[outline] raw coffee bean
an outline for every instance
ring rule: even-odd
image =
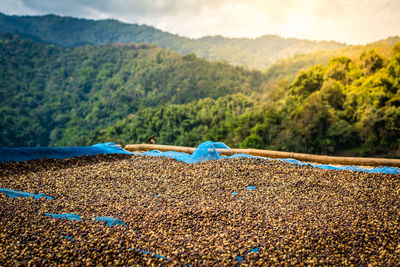
[[[92,266],[195,265],[230,266],[237,264],[250,265],[397,265],[400,261],[400,176],[392,174],[370,174],[362,172],[325,170],[273,160],[246,158],[215,160],[193,164],[186,164],[170,158],[115,154],[90,156],[62,160],[48,159],[0,164],[0,187],[52,196],[53,200],[41,198],[10,198],[0,193],[0,266],[24,265],[38,266],[55,265]],[[51,218],[44,213],[73,213],[81,216],[81,221]],[[92,218],[109,216],[121,219],[126,225],[109,226]],[[254,186],[255,190],[246,190],[247,186]]]

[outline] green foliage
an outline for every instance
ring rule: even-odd
[[[344,56],[332,57],[325,65],[317,64],[292,77],[295,68],[288,63],[284,69],[279,63],[266,72],[250,71],[245,68],[232,66],[223,62],[209,62],[192,54],[182,56],[172,51],[148,45],[124,45],[86,46],[66,49],[22,39],[10,34],[0,34],[0,64],[5,67],[0,69],[0,146],[46,146],[89,145],[94,143],[111,141],[123,144],[144,142],[149,136],[156,135],[157,143],[174,145],[195,146],[206,140],[221,141],[232,147],[273,149],[312,153],[333,154],[352,151],[364,155],[379,153],[397,155],[400,149],[400,55],[396,49],[398,45],[389,49],[357,50],[361,56]]]
[[[252,133],[247,137],[244,139],[241,145],[242,147],[247,148],[249,147],[254,148],[265,148],[265,144],[263,142],[262,138],[257,134]]]
[[[342,83],[343,84],[347,84],[351,82],[351,78],[348,75],[350,71],[351,65],[351,59],[347,57],[336,57],[331,59],[325,70],[324,80],[332,79]]]
[[[300,73],[295,80],[289,90],[289,94],[297,96],[303,99],[307,97],[312,93],[316,91],[320,90],[323,82],[323,73],[324,71],[322,66],[316,65],[318,66],[311,67],[309,70],[300,72]]]
[[[360,57],[361,63],[362,68],[364,72],[364,75],[368,75],[372,74],[379,69],[382,68],[383,62],[383,60],[381,56],[373,50],[371,50],[367,53],[362,53]]]
[[[185,104],[141,110],[133,116],[118,123],[122,134],[118,137],[112,127],[97,134],[97,141],[112,139],[124,143],[142,142],[146,137],[154,134],[158,136],[158,143],[192,146],[207,140],[216,140],[224,142],[232,147],[273,149],[312,153],[333,154],[344,151],[365,155],[379,153],[396,154],[400,145],[400,92],[396,77],[399,64],[397,55],[382,61],[387,63],[368,74],[363,74],[363,65],[346,57],[332,58],[326,67],[318,65],[300,73],[291,85],[280,81],[271,86],[274,90],[267,91],[258,96],[237,94],[213,100],[209,99]]]
[[[278,149],[317,153],[327,153],[361,147],[360,153],[367,154],[400,150],[400,129],[398,125],[399,91],[399,59],[396,53],[390,58],[384,58],[372,50],[361,54],[359,62],[345,57],[332,58],[326,67],[316,66],[300,73],[292,84],[281,102],[280,111],[284,113],[283,118],[280,124],[282,130],[269,147]]]
[[[68,145],[85,145],[93,143],[88,137],[92,131],[110,126],[117,121],[146,108],[170,104],[182,104],[205,98],[214,99],[239,92],[249,95],[255,92],[262,93],[266,88],[267,76],[257,71],[250,71],[240,67],[236,67],[220,62],[209,62],[192,55],[182,56],[172,51],[150,46],[122,45],[110,45],[94,47],[88,46],[71,49],[63,49],[22,39],[10,34],[0,34],[0,57],[3,68],[0,69],[0,82],[2,114],[1,120],[2,130],[1,146]],[[164,140],[171,143],[177,135],[172,133]]]
[[[330,106],[337,110],[342,110],[346,96],[344,90],[344,85],[338,81],[330,79],[328,79],[324,81],[320,91],[321,91],[321,95],[323,100],[327,102]]]

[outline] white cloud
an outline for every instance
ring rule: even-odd
[[[395,35],[400,35],[400,1],[396,0],[254,0],[95,0],[1,0],[0,11],[10,14],[45,14],[52,13],[63,15],[92,18],[96,19],[113,18],[128,22],[152,25],[163,30],[191,37],[198,37],[206,35],[220,35],[232,37],[255,37],[266,34],[277,34],[287,37],[293,37],[320,40],[334,40],[351,43],[365,43]]]

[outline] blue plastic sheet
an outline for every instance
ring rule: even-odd
[[[74,220],[81,221],[81,217],[79,215],[71,213],[57,214],[49,213],[45,213],[46,216],[51,216],[53,218],[59,218],[63,219]]]
[[[257,248],[254,248],[250,250],[246,251],[245,255],[246,254],[251,253],[258,253],[259,251],[260,250],[256,247]],[[242,261],[244,256],[237,256],[236,258],[239,262]]]
[[[81,217],[79,215],[71,213],[57,214],[49,213],[45,213],[45,215],[50,216],[53,218],[58,218],[71,220],[75,220],[80,221],[81,219]],[[121,220],[117,218],[111,217],[96,217],[93,219],[103,222],[107,222],[107,225],[110,226],[121,225],[125,225],[125,223]]]
[[[149,252],[144,250],[138,249],[136,249],[134,250],[140,252],[144,254],[152,255],[157,258],[165,259],[166,260],[170,260],[170,259],[164,256],[159,255],[152,252]]]
[[[74,237],[68,236],[67,235],[63,236],[64,238],[70,241],[74,241],[76,239]]]
[[[83,147],[46,148],[0,148],[0,162],[13,161],[24,161],[33,159],[52,158],[62,159],[86,155],[109,154],[113,153],[126,154],[135,154],[119,147],[114,143],[103,143],[91,146]],[[251,157],[260,158],[245,154],[236,154],[228,157],[220,156],[216,149],[231,149],[227,146],[220,142],[207,141],[199,145],[193,153],[193,154],[184,153],[172,151],[162,152],[156,150],[142,153],[136,153],[136,154],[152,156],[163,156],[172,158],[187,163],[196,163],[208,160],[216,160],[224,158]],[[309,165],[317,168],[331,170],[341,170],[362,171],[370,173],[379,173],[400,174],[400,168],[390,167],[363,168],[355,166],[333,166],[329,165],[305,163],[294,159],[280,159],[283,161],[299,165]]]
[[[39,194],[29,193],[21,191],[18,191],[10,189],[0,188],[0,193],[4,193],[5,194],[9,197],[11,198],[22,197],[28,197],[28,198],[33,196],[36,199],[41,198],[41,197],[49,199],[53,199],[52,197],[44,195],[45,194]]]
[[[142,153],[137,153],[142,155],[157,156],[161,156],[170,157],[182,162],[189,163],[197,163],[202,161],[219,159],[228,158],[249,157],[256,158],[264,158],[262,157],[258,157],[245,154],[237,154],[230,156],[226,157],[219,155],[216,149],[222,148],[225,149],[231,149],[224,144],[219,142],[208,141],[199,145],[193,153],[192,155],[187,153],[177,152],[174,151],[162,152],[156,150]],[[343,170],[358,171],[362,171],[370,173],[379,173],[400,174],[400,168],[390,167],[364,168],[356,166],[335,166],[320,164],[315,164],[302,162],[294,159],[279,159],[282,161],[292,163],[298,165],[309,165],[317,168],[329,170]]]
[[[0,162],[15,161],[25,161],[35,159],[42,159],[46,158],[63,159],[82,156],[87,155],[110,154],[114,153],[125,154],[132,154],[134,153],[125,150],[118,146],[114,143],[102,143],[91,146],[81,147],[39,147],[17,148],[0,148]]]
[[[107,222],[107,225],[110,226],[121,225],[125,225],[125,223],[121,220],[117,218],[109,217],[96,217],[93,219],[103,222],[105,222],[103,221]]]
[[[307,163],[299,161],[295,159],[281,159],[279,160],[303,166],[304,165],[310,165],[310,166],[322,169],[329,170],[340,170],[357,171],[361,171],[369,173],[381,173],[396,174],[400,174],[400,170],[399,168],[391,167],[384,167],[364,168],[356,166],[336,166],[320,164]]]
[[[217,160],[223,158],[215,149],[231,149],[221,142],[217,142],[207,141],[208,142],[201,143],[192,154],[185,153],[181,152],[169,151],[165,152],[161,152],[157,150],[149,151],[150,152],[138,153],[142,155],[155,156],[163,156],[173,158],[180,161],[190,164],[191,163],[196,163],[208,160]]]
[[[0,148],[0,162],[15,161],[24,161],[34,159],[52,158],[63,159],[86,155],[109,154],[115,153],[124,154],[136,154],[123,149],[112,143],[104,143],[91,146],[83,147],[47,148]],[[238,154],[227,157],[220,156],[216,149],[230,149],[224,143],[208,141],[199,145],[192,155],[190,154],[171,151],[166,152],[152,151],[137,154],[155,156],[163,156],[172,158],[187,163],[196,163],[209,160],[216,160],[226,158],[248,157],[259,158],[250,155],[242,154]],[[392,167],[363,168],[355,166],[333,166],[329,165],[305,163],[294,159],[281,159],[281,161],[299,165],[309,165],[313,167],[329,170],[339,170],[362,171],[372,173],[383,173],[400,174],[400,169]],[[42,194],[35,194],[8,189],[0,188],[0,193],[6,194],[10,197],[35,197],[36,199],[42,197],[50,199],[53,198]],[[60,218],[81,221],[81,216],[70,213],[61,214],[45,213],[45,215],[55,218]],[[126,225],[123,221],[119,219],[111,217],[95,217],[96,220],[102,221],[106,221],[108,226],[119,225]],[[244,255],[235,257],[239,262],[249,253],[255,253],[259,252],[257,247],[247,251]],[[142,253],[152,255],[155,257],[169,260],[169,258],[151,252],[135,249]],[[247,186],[246,190],[256,190],[256,186]],[[237,195],[237,192],[232,192],[232,195]],[[71,238],[65,235],[65,238],[69,239]]]

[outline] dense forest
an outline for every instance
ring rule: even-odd
[[[272,84],[270,90],[262,92],[259,96],[236,94],[216,99],[205,99],[182,105],[170,105],[143,109],[136,114],[119,121],[113,126],[92,133],[90,138],[96,141],[107,140],[124,143],[143,142],[147,136],[154,134],[160,143],[193,146],[205,140],[215,140],[222,141],[233,147],[246,147],[324,154],[368,155],[379,154],[388,157],[399,157],[400,143],[400,42],[394,46],[390,57],[384,57],[373,50],[361,53],[356,61],[344,56],[331,58],[327,66],[315,65],[300,73],[292,83],[282,80]]]
[[[400,42],[391,45],[399,39],[394,38],[366,46],[344,48],[335,52],[319,52],[281,60],[263,72],[232,65],[221,61],[210,62],[193,54],[181,55],[173,51],[146,44],[114,44],[65,48],[21,38],[9,33],[0,33],[0,147],[89,145],[98,142],[114,141],[122,144],[144,142],[150,135],[157,135],[157,143],[195,146],[206,140],[221,141],[232,147],[252,147],[312,153],[366,155],[378,154],[389,157],[400,155]]]
[[[220,62],[210,62],[198,58],[193,54],[183,56],[172,51],[148,45],[121,45],[87,46],[69,49],[38,43],[10,34],[0,34],[0,105],[0,146],[43,146],[80,145],[89,144],[93,141],[85,139],[93,130],[103,128],[144,108],[170,104],[182,104],[208,97],[213,99],[240,92],[248,95],[265,91],[267,79],[265,74]]]
[[[302,40],[293,38],[284,38],[274,35],[266,35],[255,39],[243,38],[227,38],[219,36],[212,36],[196,39],[187,38],[161,31],[153,27],[142,25],[122,23],[116,20],[91,20],[53,15],[39,16],[10,16],[0,13],[0,31],[13,33],[25,38],[29,38],[36,41],[63,47],[73,47],[87,45],[100,45],[118,43],[139,43],[154,44],[160,47],[169,48],[184,55],[194,53],[199,57],[214,60],[225,60],[235,65],[244,65],[264,69],[274,63],[277,59],[294,55],[327,50],[335,50],[345,46],[345,44],[333,42]]]

